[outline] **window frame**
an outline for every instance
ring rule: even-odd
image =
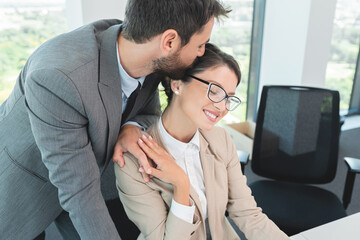
[[[257,111],[259,91],[260,79],[261,61],[262,51],[263,37],[265,18],[266,0],[254,0],[253,11],[252,33],[251,36],[250,59],[249,70],[248,82],[247,95],[246,120],[255,122],[257,117]]]
[[[359,44],[359,49],[355,71],[354,77],[353,84],[350,101],[348,112],[347,116],[348,115],[359,114],[360,112],[360,46]]]

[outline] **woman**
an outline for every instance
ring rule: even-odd
[[[128,216],[141,230],[141,234],[138,239],[212,239],[217,240],[240,239],[225,216],[226,209],[235,223],[244,233],[248,239],[289,239],[257,206],[249,188],[246,184],[246,179],[242,174],[240,164],[232,141],[224,129],[213,126],[227,114],[229,110],[234,110],[240,103],[240,99],[234,96],[236,88],[240,81],[241,74],[236,61],[213,45],[207,44],[204,56],[198,59],[192,68],[187,73],[185,78],[180,80],[163,81],[169,104],[157,123],[148,130],[148,136],[142,136],[138,143],[149,158],[153,160],[156,167],[151,168],[152,179],[147,183],[143,182],[138,162],[131,154],[126,155],[126,165],[122,168],[115,166],[118,192]]]

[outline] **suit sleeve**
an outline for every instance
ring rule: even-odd
[[[200,217],[195,214],[193,223],[189,223],[175,216],[169,209],[162,197],[159,189],[150,187],[150,185],[143,182],[141,175],[138,171],[138,166],[135,162],[136,160],[125,155],[125,166],[121,168],[115,164],[116,183],[120,199],[130,220],[134,222],[141,231],[142,237],[148,240],[175,239],[183,240],[190,239],[192,234],[198,227],[200,223]],[[151,179],[152,185],[154,180]]]
[[[26,102],[32,130],[36,142],[41,152],[43,161],[49,172],[49,178],[52,184],[58,188],[58,198],[63,209],[69,212],[70,217],[81,239],[120,239],[116,229],[109,214],[100,190],[100,173],[87,131],[88,122],[81,98],[75,86],[69,78],[60,71],[43,69],[34,71],[27,76],[25,83]]]
[[[228,182],[228,190],[229,196],[227,208],[230,217],[245,235],[248,240],[287,240],[290,238],[284,233],[263,213],[261,208],[257,207],[257,205],[249,187],[246,185],[246,178],[242,173],[240,163],[236,153],[236,149],[230,137],[224,129],[226,141],[226,146],[228,146],[228,159],[230,159],[227,166]]]

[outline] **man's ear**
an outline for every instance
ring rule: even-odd
[[[162,34],[160,44],[160,49],[162,53],[163,56],[166,57],[176,52],[181,46],[181,40],[176,30],[172,29],[168,29]]]

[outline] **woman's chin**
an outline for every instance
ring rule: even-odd
[[[200,127],[200,129],[205,130],[210,130],[215,126],[216,122],[213,123],[205,124],[204,125]]]

